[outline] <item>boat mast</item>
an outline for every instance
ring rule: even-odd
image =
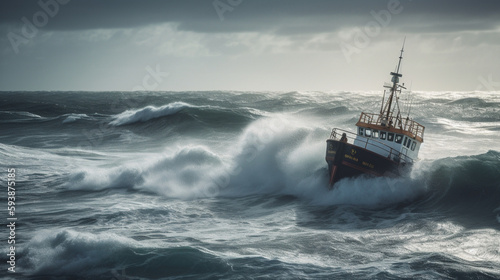
[[[405,37],[403,44],[400,55],[398,65],[396,71],[397,72],[391,72],[389,73],[393,76],[391,80],[393,83],[391,90],[391,94],[389,98],[388,105],[388,107],[386,115],[386,119],[389,120],[391,110],[391,106],[393,101],[394,94],[396,93],[398,86],[399,81],[399,77],[402,77],[402,74],[399,74],[399,73],[402,57],[404,51]],[[391,122],[388,123],[391,124]]]
[[[384,92],[381,106],[380,111],[381,116],[383,114],[383,110],[385,98],[386,90],[384,90]]]

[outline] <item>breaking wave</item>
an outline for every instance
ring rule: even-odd
[[[78,120],[85,119],[89,119],[89,116],[85,114],[70,114],[68,115],[64,115],[66,118],[61,122],[64,124],[76,122]]]
[[[29,112],[23,111],[0,111],[0,114],[4,120],[21,118],[28,119],[38,119],[42,118],[41,116]]]
[[[130,124],[138,122],[145,122],[149,120],[166,116],[175,114],[185,108],[192,107],[195,106],[182,102],[175,102],[159,107],[151,106],[147,106],[143,108],[135,110],[128,110],[124,112],[113,117],[114,120],[110,122],[111,125],[118,126]]]
[[[199,197],[209,197],[213,182],[211,179],[215,180],[217,172],[223,167],[222,162],[218,156],[202,146],[184,147],[170,155],[168,154],[158,156],[154,156],[137,163],[128,163],[121,166],[107,169],[105,168],[88,168],[72,174],[68,181],[63,186],[68,189],[73,190],[133,189],[156,193],[169,197],[188,199],[193,199]]]
[[[20,259],[20,266],[30,274],[40,277],[49,274],[51,279],[55,276],[69,278],[80,278],[84,274],[86,278],[101,279],[129,279],[137,274],[155,279],[159,277],[171,277],[196,273],[222,273],[230,271],[230,267],[224,260],[195,248],[189,247],[158,248],[154,246],[148,246],[132,239],[111,233],[85,233],[72,230],[60,230],[55,232],[46,230],[38,232],[30,241],[22,252],[24,257]]]

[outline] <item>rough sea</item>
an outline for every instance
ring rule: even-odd
[[[2,254],[1,277],[5,279],[377,279],[500,279],[500,92],[414,92],[411,101],[411,116],[426,127],[420,158],[410,173],[398,178],[373,178],[364,176],[341,180],[329,191],[325,156],[326,142],[332,127],[354,130],[361,111],[379,112],[382,92],[208,92],[0,92],[0,170],[2,226],[0,244]],[[8,183],[15,181],[15,193],[8,193]],[[14,221],[15,229],[7,227]]]

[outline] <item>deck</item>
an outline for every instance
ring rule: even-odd
[[[369,113],[362,112],[356,126],[369,128],[373,129],[390,131],[396,133],[403,134],[420,142],[423,142],[424,133],[425,127],[417,122],[413,120],[408,118],[404,119],[390,115],[388,119],[383,115],[379,114]]]

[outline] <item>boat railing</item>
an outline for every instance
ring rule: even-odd
[[[381,126],[385,127],[389,125],[397,129],[400,129],[404,131],[408,132],[414,136],[423,139],[425,127],[417,122],[413,120],[408,118],[404,119],[398,117],[394,117],[391,113],[388,118],[384,115],[369,113],[362,112],[359,119],[359,123],[363,123],[364,124]]]
[[[345,130],[337,128],[333,128],[331,132],[330,139],[335,140],[341,140],[344,133],[346,134],[347,142],[352,142],[354,145],[354,141],[357,140],[357,146],[366,149],[371,150],[368,147],[380,149],[386,153],[388,158],[397,163],[402,163],[404,162],[409,163],[413,163],[413,159],[404,154],[397,150],[377,140],[369,138],[363,136],[361,137],[357,137],[358,135],[350,131]]]

